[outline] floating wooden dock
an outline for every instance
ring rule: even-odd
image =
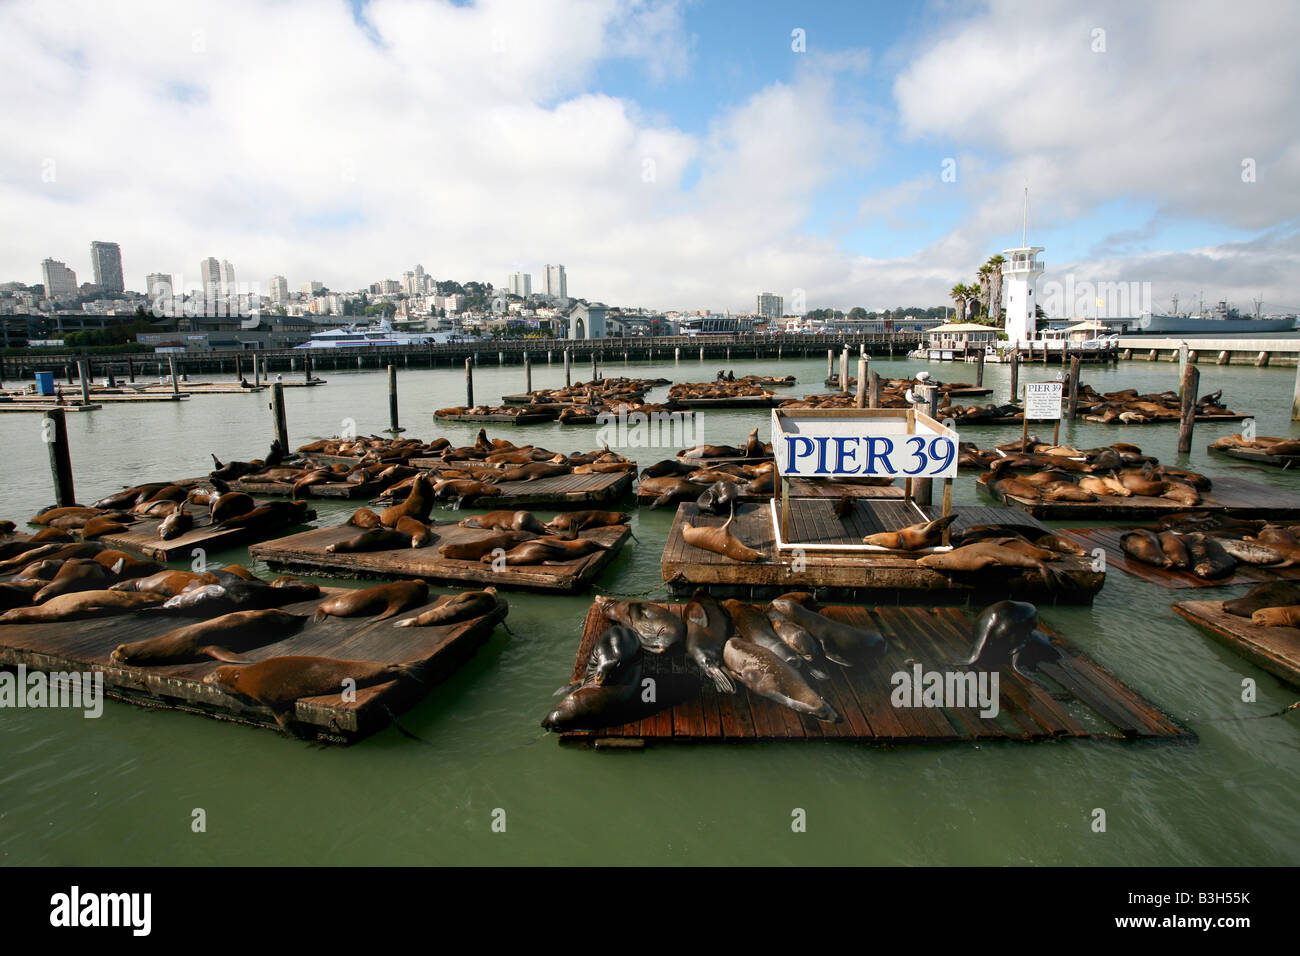
[[[712,398],[670,398],[664,403],[673,409],[764,408],[774,407],[780,399],[774,395],[749,395]]]
[[[1191,602],[1175,602],[1172,606],[1176,612],[1212,638],[1291,686],[1300,687],[1300,629],[1285,627],[1268,627],[1252,624],[1249,618],[1229,614],[1223,611],[1221,601],[1195,601]]]
[[[960,432],[967,428],[1000,425],[1023,425],[1021,415],[990,418],[971,418],[959,417],[955,419],[954,428]],[[1078,422],[1089,425],[1102,425],[1106,427],[1125,426],[1141,426],[1158,424],[1179,425],[1179,418],[1160,418],[1139,422],[1123,422],[1117,419],[1109,423],[1093,422],[1085,421],[1083,416],[1087,414],[1084,409],[1080,409]],[[1241,413],[1229,414],[1199,414],[1195,416],[1195,423],[1221,423],[1242,421],[1255,416]],[[1069,422],[1068,418],[1063,417],[1062,421]]]
[[[954,388],[939,392],[939,398],[947,396],[956,397],[975,397],[993,394],[993,389],[989,387],[977,386],[970,386],[961,388]],[[838,388],[840,380],[838,375],[826,376],[823,383],[826,387]],[[848,380],[849,389],[845,392],[840,392],[837,394],[852,394],[856,392],[857,380],[855,375]],[[885,384],[884,379],[881,386]]]
[[[329,617],[318,623],[309,623],[286,639],[240,654],[241,659],[259,661],[281,656],[299,655],[400,664],[419,660],[428,662],[418,681],[404,680],[358,688],[352,702],[337,694],[300,699],[295,706],[295,721],[322,742],[351,743],[389,724],[391,714],[408,708],[469,658],[507,615],[507,602],[499,599],[497,609],[484,616],[449,626],[394,628],[392,620]],[[144,706],[169,709],[279,730],[272,713],[267,707],[228,695],[201,682],[220,661],[150,667],[116,664],[108,657],[119,644],[147,639],[196,621],[192,619],[160,614],[126,614],[57,623],[0,626],[0,665],[52,672],[102,672],[105,696]],[[285,606],[287,612],[311,615],[320,602],[347,592],[342,588],[322,588],[320,598]],[[446,602],[451,596],[443,595],[398,617],[412,616]]]
[[[556,414],[552,411],[545,412],[512,414],[435,414],[435,418],[443,421],[502,424],[518,426],[556,421]]]
[[[1009,671],[999,678],[999,714],[994,718],[981,718],[978,708],[902,708],[893,706],[891,674],[912,671],[911,660],[921,663],[925,670],[954,670],[951,661],[968,659],[972,648],[972,624],[967,615],[953,608],[825,607],[822,614],[858,627],[876,629],[890,637],[888,655],[871,666],[848,668],[827,664],[830,679],[814,685],[844,719],[835,725],[802,715],[739,687],[734,695],[721,694],[683,662],[680,654],[643,655],[644,676],[654,678],[659,699],[674,702],[672,707],[636,722],[592,732],[563,732],[560,742],[601,747],[642,746],[646,743],[693,743],[789,740],[887,744],[997,740],[1036,741],[1055,738],[1082,738],[1195,740],[1192,734],[1046,625],[1039,624],[1063,657],[1057,662],[1041,665],[1034,681]],[[572,679],[581,680],[593,644],[610,624],[595,606],[588,611]],[[668,605],[680,618],[683,605]]]
[[[1201,503],[1190,506],[1164,498],[1134,495],[1128,497],[1108,496],[1089,502],[1049,501],[1033,500],[1011,495],[1001,495],[990,489],[983,478],[977,479],[977,484],[982,491],[994,499],[1024,510],[1035,517],[1046,520],[1089,518],[1096,520],[1124,520],[1137,521],[1180,512],[1219,512],[1242,518],[1300,518],[1300,495],[1281,489],[1256,484],[1234,476],[1215,476],[1211,491],[1201,493]]]
[[[332,482],[307,486],[300,493],[300,497],[305,498],[317,497],[322,498],[351,499],[373,495],[376,485],[370,482]],[[294,484],[290,482],[274,481],[260,481],[253,477],[245,476],[231,483],[236,490],[253,495],[276,497],[292,497]]]
[[[1206,447],[1208,452],[1235,458],[1255,464],[1281,468],[1285,470],[1289,469],[1300,461],[1300,456],[1273,455],[1259,450],[1242,448],[1222,448],[1211,444]]]
[[[500,589],[526,590],[568,594],[586,590],[603,569],[614,558],[631,533],[626,525],[584,530],[579,536],[596,540],[609,549],[559,564],[510,566],[497,571],[478,561],[444,559],[437,549],[444,544],[479,540],[494,533],[449,522],[429,524],[438,537],[424,548],[406,548],[372,552],[335,554],[325,551],[328,546],[361,533],[359,528],[349,525],[317,528],[248,548],[250,555],[275,569],[313,575],[358,578],[409,579],[420,578],[432,584],[494,586]]]
[[[84,412],[102,409],[103,405],[95,403],[85,404],[78,403],[74,404],[66,403],[62,405],[56,405],[49,403],[37,404],[13,402],[0,400],[0,413],[38,413],[43,414],[54,408],[60,408],[67,413]]]
[[[106,392],[92,389],[90,394],[92,403],[102,403],[125,404],[182,401],[190,398],[189,392],[183,390],[176,395],[169,391],[164,393],[114,392]],[[46,407],[58,407],[58,396],[44,396],[32,393],[23,397],[25,403],[36,404]],[[72,394],[81,395],[77,386],[66,386],[63,406],[66,410],[70,403],[69,398]]]
[[[812,479],[795,478],[785,480],[789,486],[791,498],[825,498],[837,501],[846,495],[854,498],[902,500],[904,496],[904,488],[900,485],[869,485],[823,479]],[[758,494],[741,494],[739,501],[750,502],[768,501],[774,496],[771,490]],[[638,488],[637,504],[644,505],[652,502],[659,496],[648,492],[642,493]]]
[[[1128,527],[1060,528],[1057,533],[1067,536],[1090,551],[1096,548],[1103,549],[1108,568],[1118,568],[1133,576],[1168,589],[1219,587],[1282,580],[1300,580],[1300,567],[1282,568],[1268,568],[1239,562],[1233,574],[1222,579],[1206,580],[1184,570],[1159,568],[1134,559],[1125,553],[1120,542],[1121,535],[1133,528]]]
[[[189,504],[184,508],[195,517],[195,526],[190,531],[169,540],[163,540],[157,534],[162,519],[141,518],[132,523],[126,532],[102,535],[96,539],[107,547],[136,552],[159,561],[189,560],[193,549],[200,548],[210,555],[251,541],[264,540],[293,525],[288,520],[256,531],[238,527],[226,529],[212,527],[207,507]],[[314,520],[317,514],[314,510],[308,508],[300,523]],[[259,506],[266,502],[258,501]]]
[[[685,543],[681,531],[683,524],[722,525],[728,518],[701,515],[695,503],[680,504],[661,561],[662,576],[675,596],[686,596],[699,586],[718,597],[772,598],[786,591],[809,590],[826,599],[896,603],[957,604],[1011,597],[1043,603],[1090,604],[1104,582],[1104,572],[1093,570],[1091,558],[1064,555],[1049,564],[1067,587],[1052,591],[1036,569],[994,568],[980,572],[949,574],[918,565],[917,558],[903,553],[817,550],[820,546],[860,544],[864,535],[903,528],[920,520],[913,506],[900,500],[858,499],[852,514],[843,520],[835,515],[833,499],[790,499],[791,540],[800,544],[802,552],[786,550],[777,555],[770,503],[740,504],[730,530],[745,544],[767,554],[766,561],[745,563]],[[953,531],[978,525],[1002,525],[1035,538],[1050,531],[1037,520],[998,507],[957,507]],[[923,512],[930,520],[940,515],[938,508],[924,508]]]
[[[493,510],[513,508],[543,508],[555,510],[572,510],[592,508],[616,502],[631,492],[634,473],[630,472],[571,474],[527,480],[501,482],[494,486],[501,490],[501,495],[475,498],[459,507]],[[444,467],[454,468],[455,464],[439,463]],[[474,467],[483,467],[480,463],[470,462]]]

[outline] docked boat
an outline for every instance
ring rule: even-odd
[[[294,347],[298,349],[316,349],[376,346],[413,346],[445,343],[457,340],[457,333],[447,332],[406,332],[395,330],[387,319],[367,326],[359,327],[355,325],[313,333],[308,342]]]
[[[1242,315],[1238,309],[1229,306],[1225,300],[1221,300],[1213,309],[1207,312],[1203,309],[1196,313],[1166,315],[1144,314],[1129,326],[1126,333],[1144,335],[1169,333],[1220,336],[1232,334],[1253,334],[1286,332],[1295,330],[1297,326],[1297,315],[1253,316]]]

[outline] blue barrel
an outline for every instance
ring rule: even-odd
[[[54,373],[51,371],[37,371],[35,375],[37,390],[40,395],[48,396],[55,394],[54,381]]]

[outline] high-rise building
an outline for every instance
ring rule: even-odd
[[[222,291],[232,295],[235,291],[235,271],[233,265],[227,260],[222,260],[220,266],[219,274],[222,285]]]
[[[272,304],[282,304],[288,300],[288,291],[287,278],[277,275],[272,277],[269,282],[269,294]]]
[[[546,272],[545,281],[545,294],[554,298],[567,299],[567,280],[565,268],[562,264],[551,265],[547,264],[545,268]]]
[[[322,291],[324,287],[322,282],[316,280],[312,280],[301,284],[300,289],[301,293],[309,295],[314,295]]]
[[[433,284],[431,278],[425,271],[422,265],[417,264],[414,270],[405,272],[403,276],[404,291],[411,296],[425,295],[433,291]]]
[[[760,293],[757,297],[757,313],[767,319],[779,319],[783,314],[783,297],[770,293]]]
[[[74,271],[66,266],[63,262],[47,258],[41,265],[46,299],[52,299],[75,296],[78,288]]]
[[[202,260],[200,264],[200,276],[204,292],[205,298],[213,297],[221,292],[221,264],[213,257],[209,257]]]
[[[531,274],[517,272],[511,274],[508,278],[508,286],[510,294],[524,297],[531,296]]]
[[[171,274],[148,274],[146,281],[146,287],[148,296],[152,301],[161,296],[171,296],[173,288],[173,278]]]
[[[120,247],[116,242],[91,241],[91,257],[95,284],[107,293],[124,293],[124,283]]]

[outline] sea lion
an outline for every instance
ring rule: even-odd
[[[504,469],[501,476],[501,481],[530,481],[544,478],[570,474],[573,470],[570,466],[558,463],[533,461],[516,467]]]
[[[524,510],[497,510],[465,518],[460,521],[459,526],[503,531],[507,530],[528,531],[538,535],[548,535],[553,533],[551,528],[543,523],[531,512]]]
[[[153,665],[194,662],[208,658],[229,662],[238,662],[232,655],[283,639],[298,630],[307,620],[306,615],[294,615],[274,608],[234,612],[173,630],[153,638],[119,645],[111,654],[111,660],[118,664]]]
[[[380,524],[389,528],[395,528],[402,517],[410,517],[422,522],[427,522],[433,505],[433,487],[426,476],[422,473],[415,476],[412,480],[409,493],[401,503],[388,507],[379,513]]]
[[[1059,554],[1068,554],[1078,556],[1084,556],[1089,553],[1085,548],[1065,536],[1057,534],[1044,534],[1034,539],[1034,544],[1040,548],[1053,551]]]
[[[1001,601],[987,607],[977,616],[973,630],[973,648],[970,657],[961,665],[981,670],[1005,671],[1009,667],[1027,678],[1040,662],[1055,659],[1060,656],[1045,635],[1036,630],[1037,608],[1027,602]],[[1032,645],[1022,660],[1020,654]]]
[[[100,499],[92,504],[93,508],[104,510],[114,510],[128,508],[147,500],[157,491],[167,486],[169,483],[152,483],[133,486]]]
[[[637,635],[644,650],[661,655],[686,639],[686,627],[683,621],[661,605],[629,599],[618,600],[598,595],[594,601],[605,618],[628,627]]]
[[[524,542],[531,540],[535,537],[531,532],[508,531],[490,535],[470,541],[451,542],[439,546],[438,551],[445,558],[454,560],[477,561],[482,557],[498,549],[507,551]]]
[[[364,531],[353,537],[328,545],[325,550],[329,553],[360,553],[410,548],[412,544],[412,536],[406,532],[382,528],[375,528]]]
[[[318,622],[329,616],[348,617],[377,615],[376,620],[384,620],[409,609],[426,603],[428,599],[428,585],[424,580],[417,579],[408,581],[394,581],[359,590],[353,590],[321,603],[315,613],[314,620]]]
[[[60,595],[50,599],[43,604],[32,607],[15,608],[0,615],[0,625],[56,622],[110,615],[138,609],[158,606],[165,600],[164,596],[147,592],[124,592],[108,590],[89,590]]]
[[[408,515],[400,517],[396,523],[395,530],[409,535],[411,539],[411,548],[417,548],[423,547],[437,539],[438,535],[432,531],[428,524]]]
[[[584,684],[567,695],[543,720],[541,725],[549,731],[593,730],[627,723],[655,713],[667,705],[654,698],[647,701],[642,692],[642,666],[639,659],[633,659],[615,683]]]
[[[39,604],[59,595],[77,592],[106,589],[109,585],[117,580],[117,576],[95,560],[86,558],[78,558],[65,561],[48,585],[37,591],[33,597],[33,603]]]
[[[1215,580],[1232,575],[1236,568],[1236,560],[1225,551],[1221,543],[1216,539],[1199,532],[1185,534],[1183,539],[1189,552],[1192,572],[1197,576],[1207,580]]]
[[[540,564],[556,564],[568,562],[597,551],[609,550],[607,546],[591,539],[576,538],[568,540],[551,537],[535,539],[523,542],[510,550],[501,558],[507,566]],[[492,563],[496,558],[490,553],[484,555],[479,559],[481,563]]]
[[[722,665],[723,650],[731,631],[731,620],[720,604],[704,591],[697,589],[684,610],[684,619],[686,630],[685,646],[687,655],[705,676],[710,679],[720,693],[735,693],[735,687]]]
[[[12,573],[35,561],[42,560],[64,560],[81,557],[92,557],[105,549],[102,544],[93,541],[73,544],[52,543],[27,549],[11,558],[0,562],[0,574]]]
[[[377,527],[381,524],[379,515],[367,508],[361,508],[354,512],[350,517],[346,523],[364,529],[372,529]]]
[[[643,478],[638,485],[638,494],[642,496],[653,494],[657,496],[651,505],[652,509],[668,504],[686,501],[696,497],[705,490],[705,486],[676,477],[660,477],[658,478]]]
[[[16,529],[16,525],[14,521],[8,519],[0,521],[0,535],[6,535],[14,533]]]
[[[1169,562],[1169,566],[1177,569],[1184,570],[1190,569],[1192,565],[1191,556],[1185,543],[1180,536],[1170,531],[1161,531],[1156,535],[1162,551]]]
[[[1285,567],[1294,563],[1281,552],[1268,544],[1255,539],[1239,539],[1214,535],[1224,550],[1235,559],[1245,564]]]
[[[885,638],[879,631],[865,630],[834,620],[808,608],[798,601],[784,596],[771,601],[771,607],[781,615],[808,632],[819,642],[827,658],[842,666],[852,666],[883,655],[887,649]]]
[[[167,599],[158,613],[167,613],[185,616],[209,617],[237,610],[253,610],[275,608],[319,597],[320,589],[316,584],[287,583],[273,587],[258,579],[252,582],[228,574],[224,579],[218,571],[220,583],[195,585]]]
[[[82,506],[64,506],[47,509],[30,519],[30,523],[40,525],[49,525],[52,521],[67,517],[78,517],[89,519],[100,513],[98,509]]]
[[[739,637],[732,637],[727,641],[723,651],[723,659],[726,666],[751,692],[774,701],[796,712],[806,714],[826,722],[838,723],[842,718],[794,669],[766,648]]]
[[[765,648],[790,666],[799,669],[805,663],[801,656],[782,640],[766,613],[754,606],[734,599],[723,601],[723,606],[740,636],[746,640]],[[825,679],[827,675],[814,669],[809,672],[819,679]]]
[[[727,529],[734,520],[736,513],[733,506],[732,514],[722,526],[695,526],[688,522],[683,523],[681,531],[683,539],[687,544],[744,562],[755,562],[764,561],[768,558],[765,553],[746,546]]]
[[[38,578],[26,581],[15,581],[0,583],[0,611],[5,611],[17,607],[30,606],[32,602],[32,595],[44,585]]]
[[[744,450],[731,446],[706,444],[679,451],[678,458],[688,459],[729,458],[745,457]]]
[[[111,586],[109,590],[137,592],[152,592],[170,597],[180,593],[187,588],[200,585],[217,583],[218,579],[213,574],[191,572],[180,570],[164,570],[154,574],[120,582]]]
[[[178,537],[191,530],[194,526],[194,520],[193,515],[182,507],[178,507],[173,513],[163,519],[158,528],[158,534],[161,539],[168,540]]]
[[[214,499],[210,499],[210,521],[212,525],[219,525],[229,519],[252,512],[256,507],[254,499],[249,495],[242,492],[230,491],[219,495]]]
[[[941,545],[943,533],[959,516],[954,513],[926,522],[917,523],[896,531],[884,532],[868,535],[863,538],[863,543],[893,550],[914,550]]]
[[[289,732],[295,702],[302,698],[338,694],[346,687],[360,688],[415,676],[422,665],[418,662],[406,664],[389,664],[371,661],[342,660],[308,656],[274,657],[251,665],[225,665],[216,668],[204,677],[204,683],[232,695],[250,699],[269,707],[281,729]]]
[[[655,463],[643,469],[640,474],[640,478],[643,482],[646,478],[653,478],[673,476],[683,476],[695,470],[695,466],[673,459],[666,459]]]
[[[629,628],[616,623],[602,632],[594,643],[589,655],[582,679],[565,685],[556,690],[553,696],[566,695],[584,686],[602,686],[619,684],[631,666],[640,666],[642,649],[636,634]]]
[[[33,545],[54,542],[66,543],[76,541],[75,537],[67,531],[52,527],[46,527],[31,536],[29,540]]]
[[[935,552],[918,559],[917,564],[938,571],[961,572],[976,572],[995,567],[1020,568],[1038,570],[1048,587],[1055,587],[1056,581],[1047,563],[1040,558],[1024,553],[1017,549],[997,543],[997,538],[961,546],[949,552]]]
[[[484,482],[458,479],[438,480],[434,486],[433,494],[436,499],[457,498],[463,501],[486,497],[500,496],[502,492],[500,488]]]
[[[806,661],[812,663],[822,656],[820,647],[813,636],[806,630],[783,616],[769,605],[765,612],[776,634],[785,644]]]
[[[458,623],[484,615],[494,610],[498,603],[497,589],[490,587],[483,590],[468,592],[456,596],[436,607],[426,611],[415,617],[395,622],[395,627],[410,627],[443,626]]]
[[[1251,624],[1269,627],[1300,627],[1300,605],[1265,607],[1254,611],[1251,617]]]
[[[90,540],[109,534],[120,534],[131,530],[128,524],[103,516],[95,516],[84,523],[81,527],[80,532],[83,539]]]
[[[276,529],[286,524],[298,523],[304,520],[308,509],[308,503],[303,501],[269,501],[253,510],[222,520],[218,526],[223,530],[235,528],[257,531]]]
[[[1255,611],[1265,608],[1300,604],[1300,583],[1274,581],[1257,584],[1241,597],[1222,602],[1223,611],[1236,616],[1251,617]]]
[[[631,516],[626,513],[614,511],[587,510],[559,514],[544,526],[554,533],[565,532],[574,535],[589,527],[606,527],[629,523]]]
[[[1149,529],[1135,529],[1120,535],[1120,543],[1124,553],[1144,563],[1161,568],[1169,568],[1173,562],[1165,552],[1158,537]]]
[[[720,516],[733,509],[739,498],[739,486],[733,481],[725,481],[719,480],[710,485],[697,499],[696,503],[701,513]]]

